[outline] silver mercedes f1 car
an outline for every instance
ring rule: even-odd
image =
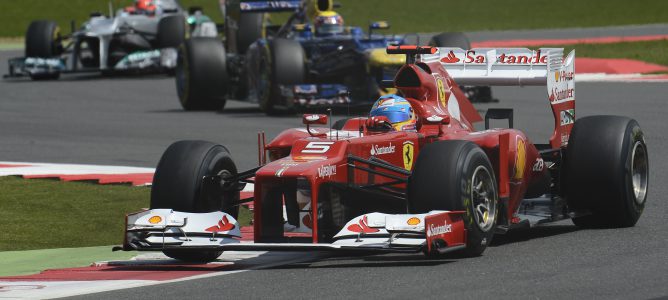
[[[177,48],[188,36],[213,37],[218,35],[217,25],[198,8],[191,8],[186,12],[177,0],[136,0],[132,6],[121,8],[114,12],[113,5],[109,4],[109,17],[97,12],[91,13],[90,19],[77,31],[73,20],[71,25],[72,29],[70,34],[62,34],[57,22],[47,20],[35,20],[29,25],[25,38],[25,57],[9,59],[9,73],[4,77],[17,77],[28,76],[34,80],[45,79],[56,79],[63,73],[100,72],[107,74],[118,72],[139,71],[169,72],[176,66]]]

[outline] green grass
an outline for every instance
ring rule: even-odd
[[[122,185],[99,185],[87,183],[63,182],[52,180],[34,179],[28,180],[15,177],[0,177],[0,245],[0,251],[113,245],[122,243],[124,227],[124,218],[126,213],[138,211],[149,206],[150,189],[145,187],[134,187]],[[239,221],[245,225],[250,223],[250,212],[246,209],[241,209]]]
[[[656,41],[628,42],[605,44],[586,44],[564,45],[554,45],[544,46],[542,47],[565,48],[565,55],[575,48],[577,57],[606,58],[621,58],[638,60],[656,64],[668,66],[668,40],[660,40]],[[531,48],[540,48],[540,46],[536,46]]]
[[[392,25],[390,32],[428,32],[494,30],[579,27],[661,23],[668,23],[668,0],[642,0],[630,2],[626,0],[563,0],[558,2],[545,0],[474,0],[470,1],[432,0],[407,1],[403,0],[338,0],[343,6],[338,9],[348,25],[367,26],[371,20],[388,20]],[[53,19],[58,21],[64,31],[69,33],[69,23],[71,19],[76,19],[79,25],[88,18],[91,11],[108,12],[107,0],[0,0],[0,36],[23,36],[30,21],[37,19]],[[207,14],[220,22],[221,19],[216,0],[181,0],[184,6],[202,6]],[[117,8],[129,4],[130,0],[113,0]]]
[[[424,0],[414,1],[392,0],[341,0],[342,6],[339,11],[349,24],[367,26],[370,20],[386,19],[393,27],[391,32],[425,32],[493,30],[584,27],[637,24],[668,23],[668,0],[641,0],[631,2],[627,0],[563,0],[559,1],[543,0],[477,0],[465,1],[443,0]]]

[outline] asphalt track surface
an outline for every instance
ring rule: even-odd
[[[668,212],[667,189],[668,175],[666,123],[668,85],[660,83],[577,83],[577,117],[599,114],[627,115],[638,120],[645,132],[650,154],[650,189],[644,214],[635,227],[622,229],[580,230],[565,221],[537,228],[512,232],[504,236],[498,236],[482,257],[462,259],[458,258],[426,259],[421,255],[334,256],[320,260],[218,277],[88,295],[80,298],[111,299],[130,298],[380,298],[430,297],[435,298],[546,298],[645,299],[668,296],[668,225],[664,220]],[[270,138],[284,128],[301,125],[298,117],[266,117],[252,105],[231,101],[223,112],[182,112],[175,96],[173,79],[164,76],[105,78],[94,76],[68,76],[58,82],[0,81],[0,158],[4,161],[26,161],[64,163],[87,163],[154,167],[163,151],[171,142],[181,139],[202,139],[220,142],[226,145],[242,169],[255,166],[257,156],[255,131],[264,130]],[[482,110],[491,107],[511,107],[515,109],[515,127],[525,130],[534,142],[546,142],[552,127],[552,119],[544,88],[493,88],[501,103],[477,106]],[[5,58],[20,53],[0,52],[0,70],[6,70]]]

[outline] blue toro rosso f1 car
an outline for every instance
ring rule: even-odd
[[[383,94],[395,92],[395,88],[383,86],[383,82],[389,82],[405,60],[404,56],[387,54],[384,49],[389,45],[402,45],[420,38],[417,34],[405,35],[382,35],[373,32],[389,28],[389,23],[384,21],[372,22],[366,32],[360,27],[344,26],[343,17],[334,11],[335,5],[331,1],[298,0],[294,1],[227,1],[223,10],[226,14],[226,37],[223,43],[216,39],[200,38],[189,40],[182,47],[177,68],[177,91],[183,108],[187,110],[222,109],[227,98],[255,102],[268,114],[296,109],[325,107],[360,108],[368,109],[374,100]],[[466,36],[461,33],[441,33],[430,38],[429,45],[445,47],[471,48]],[[473,102],[485,102],[493,100],[490,87],[464,87],[465,93]],[[267,13],[293,12],[284,24],[275,26],[267,23]]]

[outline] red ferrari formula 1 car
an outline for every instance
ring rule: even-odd
[[[150,210],[128,215],[123,250],[160,251],[173,258],[194,261],[213,261],[223,250],[343,250],[424,252],[431,255],[459,250],[469,256],[481,255],[495,235],[519,227],[527,227],[569,218],[578,226],[632,227],[642,214],[648,190],[648,154],[642,130],[634,119],[615,116],[593,116],[575,120],[574,52],[563,58],[563,49],[464,49],[409,46],[390,46],[386,51],[391,54],[405,54],[408,58],[391,83],[410,104],[417,117],[416,130],[395,131],[385,117],[353,118],[325,127],[313,127],[327,124],[327,115],[303,115],[306,128],[285,130],[268,144],[258,137],[260,167],[239,173],[225,146],[203,141],[182,141],[172,144],[162,156],[154,177]],[[489,109],[484,120],[508,118],[510,128],[475,131],[473,123],[483,120],[459,88],[459,84],[468,85],[546,85],[548,98],[554,117],[554,132],[546,144],[533,144],[523,132],[512,128],[512,110]],[[240,226],[236,220],[239,205],[249,200],[254,204],[254,243],[240,243]],[[240,190],[253,183],[253,198],[239,200]]]

